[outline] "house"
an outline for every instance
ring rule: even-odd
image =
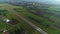
[[[18,23],[18,21],[14,19],[12,20],[10,20],[6,18],[4,19],[3,20],[3,21],[12,25],[14,25]]]
[[[2,20],[7,23],[11,21],[10,20],[6,18]]]

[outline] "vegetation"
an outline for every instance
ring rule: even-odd
[[[2,33],[2,32],[4,29],[7,29],[10,32],[10,34],[17,34],[20,33],[20,34],[25,34],[26,33],[26,34],[40,34],[41,33],[31,27],[32,27],[19,18],[18,16],[16,16],[15,14],[11,13],[12,10],[14,10],[12,9],[12,10],[9,10],[6,7],[8,7],[9,9],[11,9],[11,8],[17,8],[15,6],[11,6],[7,4],[5,6],[4,4],[1,4],[4,5],[3,7],[1,7],[1,5],[0,6],[1,8],[6,8],[2,10],[0,9],[1,10],[1,13],[0,13],[4,18],[0,18],[0,33]],[[16,24],[13,25],[9,23],[7,23],[3,21],[4,18],[8,18],[11,21],[15,20],[16,22],[19,22]],[[4,11],[6,11],[4,12]],[[7,5],[7,6],[6,6]]]
[[[50,12],[43,9],[44,11],[37,11],[38,9],[37,10],[34,9],[30,9],[28,10],[28,8],[27,7],[24,8],[24,7],[22,7],[24,9],[20,10],[21,8],[14,8],[15,11],[17,11],[20,15],[23,15],[27,19],[36,25],[38,26],[49,33],[49,34],[59,34],[60,29],[58,29],[57,27],[55,27],[55,25],[57,22],[60,23],[59,21],[60,19],[56,17],[56,15],[52,15],[53,13],[52,11]],[[39,12],[42,12],[42,14],[38,14]],[[34,12],[34,11],[36,11]],[[46,12],[48,12],[46,13]],[[47,14],[47,13],[49,13]],[[48,9],[47,9],[48,10]],[[33,12],[33,13],[32,12]],[[51,14],[52,13],[52,14]],[[55,19],[56,19],[56,20]],[[53,29],[54,29],[54,30]]]
[[[3,16],[4,18],[0,18],[0,29],[1,31],[0,31],[2,33],[3,30],[6,29],[10,32],[10,34],[17,34],[20,33],[20,34],[25,34],[26,33],[26,34],[40,34],[40,32],[37,31],[38,31],[32,28],[30,25],[28,25],[25,21],[22,20],[21,18],[19,18],[17,15],[13,14],[12,12],[15,11],[20,15],[21,15],[28,20],[31,21],[31,22],[42,29],[47,32],[48,34],[60,34],[60,15],[59,12],[55,11],[55,9],[53,8],[52,9],[54,9],[54,10],[51,10],[50,7],[47,6],[45,7],[45,6],[43,6],[41,5],[42,7],[40,8],[40,7],[37,7],[37,5],[36,6],[33,5],[33,6],[32,5],[30,7],[24,6],[23,5],[10,5],[10,4],[2,4],[0,5],[1,8],[0,8],[0,16]],[[9,23],[3,22],[3,20],[4,18],[8,18],[9,20],[11,20],[11,21],[15,20],[16,22],[18,22],[18,23],[13,25]],[[43,8],[46,8],[47,7],[48,9],[43,9]],[[39,6],[41,6],[39,5]],[[42,9],[41,8],[42,8]],[[52,11],[53,11],[53,12]],[[1,27],[2,26],[2,27]]]

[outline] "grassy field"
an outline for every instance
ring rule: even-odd
[[[22,8],[18,8],[18,9],[13,9],[16,10],[19,13],[24,16],[26,19],[30,20],[33,23],[36,25],[40,27],[44,30],[47,31],[49,34],[59,34],[60,31],[60,29],[59,29],[54,26],[54,23],[48,20],[49,20],[39,16],[37,16],[33,14],[28,12],[27,11],[26,8],[23,7]],[[54,16],[52,16],[50,15],[48,16],[48,14],[44,14],[50,18],[53,18]],[[20,9],[22,9],[21,11]],[[22,8],[23,8],[23,9]],[[58,21],[58,20],[57,21]]]
[[[22,6],[15,6],[7,4],[0,4],[1,9],[0,7],[1,10],[6,9],[8,10],[8,13],[6,13],[6,17],[10,19],[11,21],[13,18],[16,19],[19,23],[18,24],[11,26],[10,26],[10,24],[5,23],[5,25],[9,25],[8,27],[6,26],[8,28],[6,29],[10,29],[8,30],[14,34],[14,32],[15,30],[20,28],[20,27],[24,29],[24,31],[28,33],[26,34],[41,34],[39,32],[34,29],[29,25],[22,20],[17,16],[12,13],[10,13],[14,11],[19,12],[17,13],[23,16],[23,17],[30,21],[37,26],[41,28],[49,34],[60,34],[60,29],[59,29],[54,26],[54,22],[52,22],[47,19],[40,16],[38,16],[29,12],[28,11],[26,7]],[[57,17],[46,14],[42,15],[44,16],[48,16],[50,18],[57,18]],[[60,20],[59,17],[57,21],[59,21]],[[5,27],[3,24],[3,29]],[[33,12],[35,11],[33,10],[32,10]],[[2,24],[4,23],[2,22],[1,22]],[[1,29],[3,30],[2,27]],[[27,31],[28,31],[29,32],[27,32]],[[10,28],[9,28],[9,27],[10,27]]]
[[[8,29],[8,30],[11,34],[16,34],[15,31],[17,31],[20,30],[21,32],[17,32],[19,33],[22,34],[26,32],[26,34],[40,34],[40,32],[37,31],[30,26],[31,26],[24,22],[23,20],[20,19],[19,17],[8,11],[12,11],[12,10],[7,10],[7,8],[10,8],[11,9],[12,8],[13,9],[13,8],[20,8],[16,6],[13,6],[8,4],[0,4],[0,6],[1,7],[0,10],[7,10],[8,12],[6,13],[5,16],[2,14],[5,17],[11,20],[14,19],[18,21],[18,24],[15,24],[15,25],[11,25],[12,24],[6,23],[2,21],[4,18],[0,18],[0,23],[1,25],[0,25],[0,30],[2,30],[3,31],[4,29]],[[3,13],[3,12],[2,12]],[[2,32],[1,33],[2,33]]]

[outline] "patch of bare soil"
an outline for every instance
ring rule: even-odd
[[[13,20],[9,22],[11,25],[14,25],[18,23],[18,21],[13,19]]]
[[[1,33],[3,34],[10,34],[8,31],[6,32]]]

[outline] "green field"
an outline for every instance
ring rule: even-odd
[[[20,14],[24,16],[24,17],[32,22],[36,25],[38,26],[50,34],[59,34],[60,30],[60,29],[59,29],[55,27],[53,22],[49,21],[49,20],[42,17],[40,17],[28,12],[27,9],[28,8],[21,7],[25,9],[19,10],[22,8],[17,8],[13,10],[15,10]],[[42,15],[44,16],[48,16],[50,18],[58,18],[47,14]],[[59,21],[59,17],[57,21],[58,23]]]
[[[0,4],[0,8],[1,6],[0,10],[7,10],[6,13],[1,12],[1,14],[2,16],[7,18],[11,20],[14,19],[18,21],[18,24],[12,25],[9,23],[7,23],[3,22],[3,19],[5,18],[0,18],[0,22],[1,26],[0,24],[0,30],[3,31],[5,29],[6,29],[12,34],[19,34],[17,33],[24,34],[26,32],[28,34],[40,34],[40,32],[39,32],[31,27],[31,26],[26,23],[17,16],[14,14],[10,12],[13,11],[9,9],[13,8],[11,9],[15,8],[19,8],[20,7],[10,5],[8,4]],[[17,31],[19,30],[21,32],[15,33],[15,31]],[[3,32],[1,32],[1,33],[2,33]]]
[[[0,18],[0,21],[1,25],[0,26],[3,26],[1,27],[0,28],[0,30],[7,29],[8,29],[9,32],[11,32],[11,34],[15,34],[16,29],[17,30],[20,30],[21,32],[19,33],[23,34],[23,32],[26,32],[28,34],[41,34],[39,32],[34,29],[29,25],[19,18],[19,17],[12,13],[14,11],[15,11],[20,15],[21,15],[25,18],[30,21],[34,24],[39,27],[45,31],[49,34],[60,34],[60,29],[59,29],[55,27],[53,22],[52,22],[47,19],[40,16],[38,16],[32,13],[28,12],[28,11],[27,7],[23,6],[15,6],[8,4],[0,4],[0,10],[7,10],[7,12],[5,13],[1,12],[1,15],[5,16],[6,17],[11,20],[14,19],[18,21],[18,24],[12,25],[8,23],[3,22],[2,19],[4,18]],[[42,15],[44,16],[48,16],[50,18],[57,18],[57,17],[46,14]],[[30,10],[34,12],[36,11],[34,10]],[[59,17],[57,21],[59,21],[60,23],[59,19],[60,21]],[[3,13],[4,14],[2,14],[2,13]],[[22,29],[23,30],[21,30],[21,29]],[[1,31],[1,33],[2,33],[2,32]]]

